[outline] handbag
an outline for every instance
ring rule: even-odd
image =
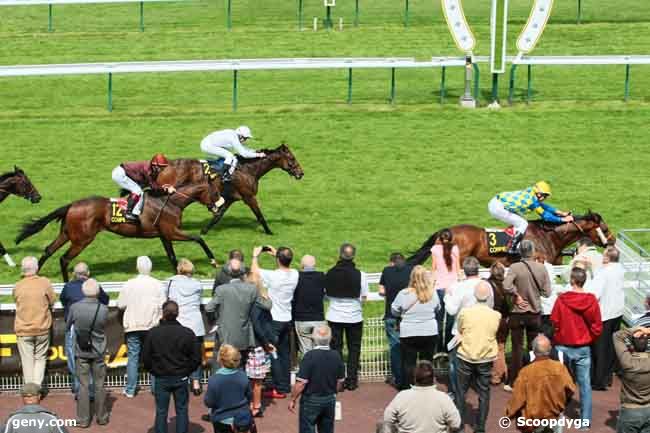
[[[80,349],[85,352],[89,352],[93,350],[92,339],[92,334],[97,317],[100,306],[99,302],[98,304],[89,330],[75,329],[76,335],[77,343]]]
[[[416,295],[416,300],[405,310],[401,313],[400,317],[396,318],[396,323],[395,328],[398,333],[400,331],[400,327],[403,316],[415,306],[419,301],[419,300]]]

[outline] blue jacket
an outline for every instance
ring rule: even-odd
[[[69,282],[65,284],[60,295],[60,301],[63,305],[64,309],[64,319],[67,321],[70,309],[73,304],[85,298],[82,291],[83,280],[77,279]],[[108,305],[109,301],[109,297],[100,286],[100,292],[98,296],[98,299],[101,304]]]
[[[249,405],[252,398],[252,394],[249,384],[249,380],[243,370],[237,369],[220,368],[217,372],[209,378],[207,391],[204,400],[205,405],[209,408],[212,422],[216,422],[235,417],[245,415],[250,413]]]

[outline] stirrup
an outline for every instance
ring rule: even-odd
[[[128,221],[126,222],[139,223],[140,221],[139,216],[134,214],[130,212],[129,212],[125,214],[125,219]]]

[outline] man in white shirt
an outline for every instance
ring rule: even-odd
[[[254,151],[243,144],[249,139],[253,138],[251,131],[247,126],[239,126],[236,130],[228,129],[213,132],[204,138],[201,142],[200,147],[203,152],[213,156],[224,158],[224,172],[223,181],[226,182],[230,181],[237,165],[237,158],[234,153],[240,154],[243,158],[259,158],[267,156],[263,153]]]
[[[598,299],[603,326],[602,334],[594,342],[591,347],[592,356],[591,383],[593,390],[606,391],[611,383],[616,357],[613,341],[613,334],[620,328],[624,307],[625,298],[624,291],[624,282],[625,270],[619,262],[619,252],[615,247],[611,246],[605,250],[603,264],[592,280],[587,286],[587,291],[593,293]]]
[[[287,393],[291,393],[290,374],[291,363],[289,339],[292,316],[292,303],[294,292],[298,283],[299,273],[290,267],[293,256],[292,249],[285,247],[276,248],[269,246],[259,246],[254,248],[250,272],[259,274],[262,281],[268,290],[272,304],[271,313],[273,320],[273,328],[276,339],[277,358],[272,358],[272,372],[274,389],[266,394],[266,398],[285,398]],[[277,266],[276,270],[267,270],[259,268],[258,257],[263,251],[275,256]]]
[[[581,262],[585,265],[584,268],[587,272],[588,279],[586,285],[591,280],[600,269],[603,263],[603,255],[598,251],[589,237],[585,237],[577,241],[577,252],[564,273],[563,278],[566,282],[569,282],[571,270],[575,267],[576,263]]]

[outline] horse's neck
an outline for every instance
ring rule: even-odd
[[[557,227],[553,230],[551,239],[552,243],[556,250],[553,255],[556,257],[561,253],[561,251],[569,245],[577,241],[580,236],[580,232],[578,231],[576,227],[569,224],[564,224]]]
[[[1,182],[0,183],[0,203],[6,199],[9,195],[13,194],[12,183],[13,179],[12,178],[8,178]]]
[[[241,168],[250,174],[256,179],[259,179],[273,169],[278,167],[276,161],[269,156],[265,158],[261,158],[255,161],[252,161],[245,164]]]

